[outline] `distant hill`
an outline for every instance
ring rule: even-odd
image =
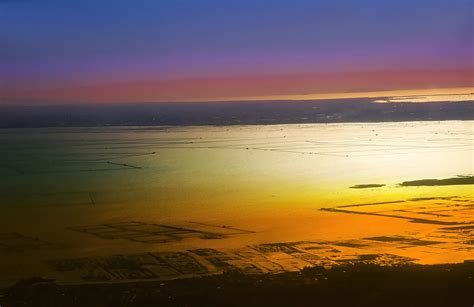
[[[227,125],[313,123],[372,122],[447,120],[474,120],[474,101],[452,102],[406,103],[373,103],[373,98],[359,99],[314,100],[298,101],[263,101],[184,103],[113,104],[91,105],[33,106],[0,106],[0,128],[45,127],[63,127],[122,126],[195,125]]]

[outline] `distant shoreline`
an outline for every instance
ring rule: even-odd
[[[193,306],[310,306],[357,306],[470,306],[474,300],[474,264],[471,260],[457,264],[382,266],[361,264],[340,266],[327,269],[320,267],[307,268],[297,272],[259,275],[245,275],[236,271],[232,271],[219,275],[168,281],[159,281],[79,285],[60,285],[51,280],[37,278],[21,281],[0,294],[0,305],[5,306],[78,306]]]
[[[137,126],[141,127],[172,126],[222,126],[296,124],[359,123],[467,120],[474,120],[474,101],[409,103],[405,102],[374,103],[372,99],[348,99],[297,101],[250,101],[230,103],[209,102],[192,104],[186,103],[132,104],[78,105],[36,106],[0,106],[0,128],[31,128],[54,127],[108,127],[112,126],[123,127]]]

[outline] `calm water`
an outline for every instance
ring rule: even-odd
[[[422,244],[401,250],[399,246],[374,246],[371,250],[397,250],[397,255],[416,258],[422,264],[470,259],[473,250],[467,242],[470,237],[448,240],[440,226],[472,224],[472,185],[427,186],[401,187],[401,182],[424,179],[441,179],[473,174],[474,121],[433,122],[205,127],[23,129],[19,130],[0,130],[0,193],[1,197],[0,234],[0,279],[9,282],[19,277],[41,275],[66,280],[73,279],[52,268],[50,263],[55,260],[137,253],[187,250],[195,248],[239,249],[251,245],[274,242],[292,242],[304,240],[358,240],[365,237],[389,235],[445,238],[431,250]],[[356,208],[360,213],[327,211],[319,209],[382,202],[392,203],[343,208]],[[157,224],[172,227],[173,233],[146,230],[142,236],[136,233]],[[385,186],[360,189],[350,188],[362,184],[377,184]],[[413,222],[414,215],[427,217],[428,222]],[[455,205],[463,210],[452,211]]]

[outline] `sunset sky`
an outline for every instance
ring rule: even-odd
[[[314,94],[469,87],[474,86],[473,0],[380,0],[340,1],[266,0],[256,1],[236,0],[110,1],[0,0],[0,103],[61,103],[190,101],[244,99]]]

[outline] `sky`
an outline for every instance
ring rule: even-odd
[[[372,92],[421,89],[474,87],[474,1],[466,0],[246,0],[0,0],[0,103],[92,103],[227,100],[314,94]]]

